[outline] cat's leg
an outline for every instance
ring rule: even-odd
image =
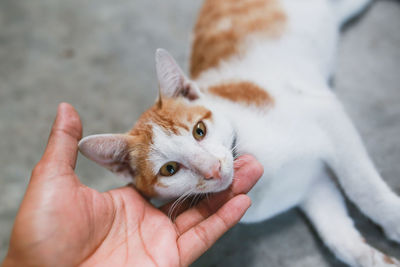
[[[339,24],[343,25],[345,23],[350,19],[362,12],[372,1],[370,0],[329,0],[332,4],[334,9],[337,14]]]
[[[397,260],[386,255],[368,245],[354,226],[352,219],[348,216],[345,204],[341,194],[335,185],[326,174],[323,174],[324,177],[316,181],[316,184],[312,186],[305,200],[299,206],[307,216],[316,229],[323,241],[340,260],[352,266],[373,267],[389,267],[400,266],[400,264]]]
[[[329,137],[330,147],[325,159],[330,168],[334,171],[342,187],[346,194],[360,209],[365,214],[382,227],[387,237],[395,241],[400,242],[400,199],[389,187],[383,180],[375,168],[366,151],[361,139],[350,120],[339,103],[335,103],[325,114],[325,118],[320,120],[321,126],[325,132]]]

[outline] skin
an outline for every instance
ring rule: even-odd
[[[237,223],[251,204],[249,197],[245,195],[262,175],[262,166],[251,156],[243,156],[235,164],[236,179],[229,189],[202,201],[192,208],[179,210],[175,221],[171,221],[167,215],[169,205],[156,209],[131,186],[126,186],[101,193],[82,184],[74,171],[78,149],[77,145],[82,133],[82,128],[79,116],[70,104],[61,103],[43,157],[34,169],[14,224],[8,253],[1,266],[73,266],[77,265],[116,266],[126,265],[135,266],[188,266],[210,247],[220,236]]]

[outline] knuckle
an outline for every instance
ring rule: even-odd
[[[39,161],[33,169],[31,175],[34,176],[43,175],[47,170],[49,166],[49,164],[47,162]]]
[[[226,231],[232,226],[229,225],[231,225],[226,218],[217,214],[218,222],[219,220],[222,230],[223,228],[225,232]]]
[[[81,128],[78,128],[76,127],[74,122],[67,122],[66,125],[55,127],[52,129],[51,134],[55,136],[63,137],[68,136],[78,140],[81,138]]]
[[[43,165],[40,161],[39,163],[37,163],[35,167],[33,169],[31,173],[32,176],[36,176],[42,173],[43,171]]]
[[[205,247],[209,247],[210,245],[210,240],[208,236],[207,231],[202,225],[198,225],[195,229],[195,232],[200,241],[204,244]]]

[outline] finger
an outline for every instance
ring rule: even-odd
[[[69,103],[61,103],[58,107],[57,115],[50,134],[47,146],[41,161],[48,163],[52,163],[65,164],[73,169],[75,168],[78,148],[78,142],[82,135],[82,128],[79,116],[75,109]]]
[[[263,173],[263,166],[251,155],[245,155],[238,158],[235,162],[234,166],[235,170],[235,174],[234,181],[230,189],[230,193],[236,195],[236,194],[245,193],[249,192],[251,189],[262,175]]]
[[[238,195],[230,200],[225,204],[214,214],[205,220],[191,228],[178,238],[178,246],[183,266],[188,266],[209,248],[227,231],[237,223],[251,205],[251,201],[249,197],[245,195]]]
[[[236,195],[241,194],[246,194],[255,184],[261,176],[263,172],[263,167],[253,156],[247,155],[241,158],[242,161],[238,164],[238,168],[235,173],[235,179],[231,187],[224,191],[213,195],[211,198],[202,200],[199,204],[192,208],[185,211],[176,218],[175,223],[178,233],[182,233],[205,219],[211,215],[227,201]]]

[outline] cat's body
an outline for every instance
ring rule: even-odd
[[[232,182],[234,153],[254,155],[264,166],[264,175],[250,193],[253,203],[243,219],[244,222],[259,222],[296,206],[300,207],[308,217],[325,243],[338,258],[352,266],[400,266],[398,262],[369,246],[354,227],[337,186],[331,179],[335,176],[346,194],[365,214],[382,227],[389,238],[400,242],[400,200],[381,179],[370,160],[357,133],[329,87],[329,80],[334,69],[335,53],[340,26],[368,4],[368,0],[248,0],[244,1],[208,0],[204,5],[195,28],[191,67],[192,80],[187,79],[171,57],[163,50],[157,51],[156,60],[161,94],[155,105],[142,116],[130,132],[120,135],[96,135],[81,140],[80,149],[85,155],[115,172],[133,179],[137,188],[148,195],[168,198],[197,193],[216,192],[224,189]]]
[[[343,19],[335,9],[335,1],[314,0],[304,1],[264,1],[250,0],[249,3],[263,2],[270,6],[275,17],[283,16],[283,19],[279,18],[279,29],[272,36],[258,31],[242,36],[239,44],[228,44],[241,46],[244,51],[222,60],[218,66],[204,70],[194,80],[199,87],[205,89],[222,85],[231,85],[241,81],[251,81],[270,95],[272,100],[263,107],[259,107],[238,101],[230,101],[209,93],[201,100],[203,105],[213,110],[220,109],[233,125],[238,134],[238,154],[248,153],[255,156],[264,166],[264,177],[249,194],[255,202],[245,216],[244,221],[258,221],[268,218],[297,204],[302,200],[312,184],[316,174],[324,169],[323,162],[333,141],[327,135],[326,124],[333,123],[332,111],[336,113],[338,103],[328,84],[334,65],[339,30]],[[218,10],[218,1],[208,3]],[[195,58],[192,54],[192,65],[196,64]],[[209,24],[214,27],[219,21]],[[252,9],[243,11],[251,13]],[[253,9],[260,9],[258,5]],[[271,24],[277,24],[272,20]],[[207,52],[203,52],[207,58]]]

